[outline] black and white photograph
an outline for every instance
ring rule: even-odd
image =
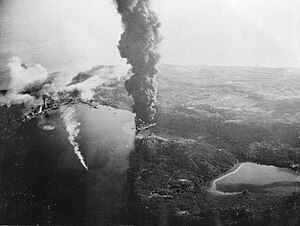
[[[300,226],[300,0],[0,0],[0,225],[147,226]]]

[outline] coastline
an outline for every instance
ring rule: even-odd
[[[226,192],[218,191],[216,188],[216,182],[233,174],[237,172],[243,165],[247,163],[248,162],[243,162],[245,163],[237,163],[229,170],[223,174],[222,174],[218,177],[209,183],[209,188],[206,190],[210,193],[214,195],[236,195],[242,193],[240,192]]]

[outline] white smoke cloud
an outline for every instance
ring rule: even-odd
[[[80,91],[80,98],[83,100],[91,100],[95,93],[95,88],[110,83],[111,79],[115,78],[119,78],[127,75],[129,66],[98,66],[86,72],[89,78],[78,83],[67,86],[71,83],[73,73],[67,72],[58,72],[49,74],[46,68],[45,68],[39,64],[32,66],[26,66],[19,57],[12,57],[7,64],[9,75],[9,83],[5,89],[9,89],[5,95],[0,95],[0,105],[5,105],[9,106],[15,104],[23,104],[31,106],[34,105],[37,107],[43,104],[42,95],[46,95],[59,101],[60,96],[59,92],[70,92],[76,89]],[[79,144],[76,139],[80,131],[80,123],[78,120],[78,116],[76,113],[76,106],[69,106],[61,105],[61,116],[66,130],[69,135],[68,139],[73,148],[74,152],[78,157],[80,162],[84,168],[88,169],[88,168],[82,155],[79,148]],[[47,126],[46,129],[52,129],[52,127]],[[29,107],[27,110],[31,111]]]
[[[66,91],[71,91],[75,89],[79,90],[81,94],[80,95],[81,99],[87,101],[93,98],[95,91],[94,91],[97,87],[102,86],[109,82],[111,79],[118,78],[118,79],[122,77],[127,75],[129,69],[129,65],[121,65],[117,66],[112,67],[114,68],[105,67],[95,71],[91,72],[86,72],[92,75],[90,78],[82,82],[68,86],[64,87],[63,90]]]
[[[25,66],[20,58],[15,56],[10,58],[7,65],[9,70],[9,74],[10,80],[8,87],[7,86],[8,91],[7,95],[0,97],[0,105],[8,105],[26,103],[32,103],[36,101],[34,97],[27,94],[21,94],[20,92],[30,85],[37,83],[41,83],[47,79],[48,75],[47,69],[39,64],[34,65],[29,67]]]
[[[21,59],[17,57],[12,57],[9,61],[8,66],[10,70],[10,74],[11,80],[9,87],[11,89],[18,92],[23,90],[27,86],[36,82],[42,82],[46,80],[48,76],[48,74],[47,69],[42,66],[39,64],[37,64],[33,66],[28,67],[24,66],[22,66],[22,62],[23,63]]]
[[[21,103],[32,104],[36,102],[36,101],[33,97],[27,94],[20,94],[14,93],[10,93],[4,96],[0,96],[0,106],[1,106],[5,105],[10,106],[14,104],[23,104]]]
[[[35,96],[31,93],[27,94],[23,94],[22,91],[26,90],[28,87],[33,88],[41,86],[36,94],[40,97],[43,93],[51,97],[53,100],[58,98],[57,94],[61,91],[71,92],[76,88],[80,93],[80,99],[87,101],[92,99],[95,93],[95,89],[100,86],[104,86],[109,83],[113,79],[118,79],[127,75],[130,67],[129,65],[105,66],[97,66],[88,71],[84,72],[90,76],[88,79],[68,86],[74,76],[77,72],[70,70],[71,71],[58,72],[49,74],[46,68],[39,64],[27,67],[19,57],[14,56],[8,60],[7,67],[9,71],[9,81],[7,81],[8,85],[3,88],[8,90],[7,94],[3,96],[0,95],[0,105],[11,105],[16,104],[37,105],[42,104],[42,100]]]
[[[79,90],[80,92],[80,98],[83,100],[87,101],[93,98],[94,92],[95,94],[94,90],[95,88],[102,85],[107,80],[97,77],[92,77],[83,82],[68,86],[63,89],[65,91],[71,91],[75,89]]]
[[[78,122],[78,115],[77,117],[75,106],[63,106],[65,107],[61,108],[62,114],[61,116],[64,122],[65,128],[69,135],[69,137],[68,139],[71,145],[73,146],[74,152],[78,157],[83,167],[88,170],[88,168],[82,155],[79,148],[79,144],[76,141],[76,139],[80,131],[79,126],[80,126],[80,122]]]

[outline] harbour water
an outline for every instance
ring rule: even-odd
[[[127,221],[123,212],[124,202],[124,189],[127,179],[128,156],[134,148],[135,133],[134,116],[131,112],[101,106],[97,109],[79,105],[74,105],[79,125],[79,132],[75,140],[79,145],[79,149],[87,164],[88,170],[84,168],[75,154],[73,148],[68,139],[69,135],[66,129],[59,109],[48,114],[24,123],[20,129],[7,139],[2,139],[0,145],[1,154],[0,175],[1,179],[0,194],[0,219],[3,224],[25,224],[30,225],[34,224],[71,225],[118,225]]]

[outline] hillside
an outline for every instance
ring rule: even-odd
[[[289,193],[285,195],[255,194],[224,197],[215,197],[207,193],[207,186],[212,179],[228,170],[237,162],[251,161],[263,164],[292,168],[300,164],[300,159],[298,154],[300,125],[299,123],[300,109],[299,69],[285,69],[238,67],[189,66],[160,65],[160,72],[158,76],[159,88],[156,119],[157,125],[149,130],[140,132],[136,144],[136,150],[130,155],[130,162],[129,177],[133,184],[132,191],[137,197],[129,205],[130,214],[135,216],[131,222],[138,222],[142,225],[168,224],[173,225],[291,225],[299,220],[300,202],[298,193]],[[289,206],[296,208],[292,211]]]
[[[289,191],[284,194],[259,193],[246,192],[236,196],[227,196],[217,197],[207,192],[210,181],[229,170],[236,162],[252,162],[299,170],[300,160],[299,150],[300,120],[300,69],[208,66],[182,66],[161,64],[158,76],[159,90],[157,100],[157,112],[155,116],[156,125],[138,133],[135,144],[136,148],[129,156],[129,167],[127,171],[127,183],[124,187],[124,201],[127,223],[136,225],[281,225],[297,225],[300,220],[300,194]],[[60,93],[61,97],[69,98],[74,87],[82,92],[92,88],[94,92],[93,98],[95,103],[112,106],[116,108],[129,110],[133,102],[124,88],[124,82],[128,76],[123,73],[120,79],[115,66],[98,66],[88,71],[80,73],[66,86],[71,89]],[[21,127],[14,119],[20,109],[16,105],[10,108],[1,107],[3,131],[0,139],[5,140],[4,131],[9,130],[13,131]],[[54,73],[50,76],[59,77],[61,73]]]

